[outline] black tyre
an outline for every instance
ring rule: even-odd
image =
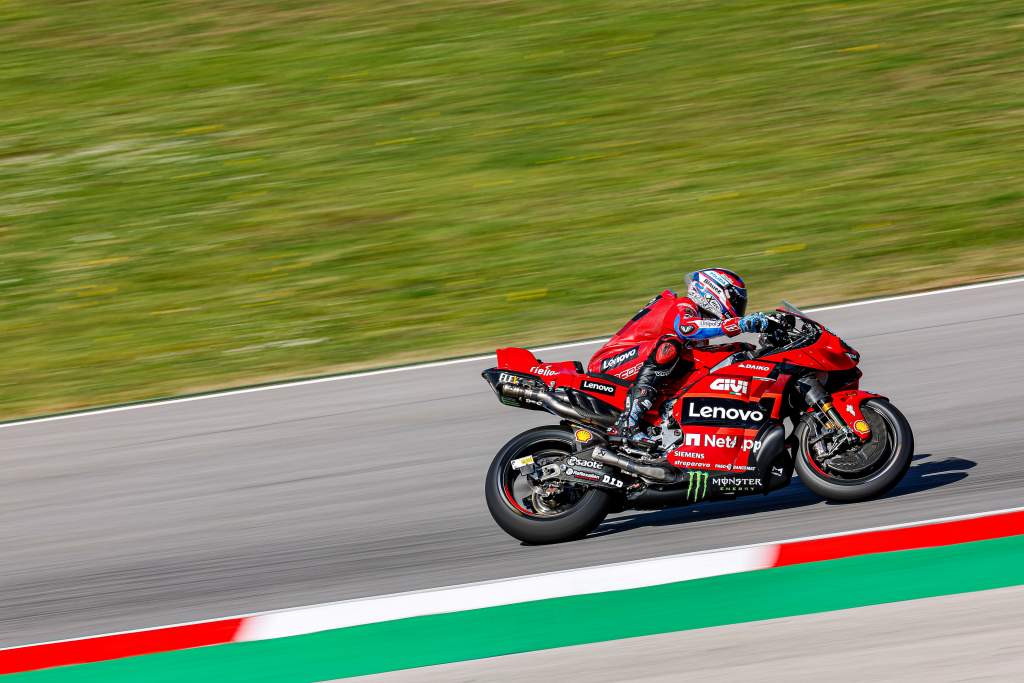
[[[527,478],[511,466],[513,460],[532,455],[538,464],[564,457],[573,451],[574,440],[571,431],[560,427],[540,427],[521,433],[508,442],[496,455],[486,475],[485,497],[489,511],[497,524],[510,535],[528,544],[547,544],[573,540],[583,537],[598,526],[609,512],[611,497],[606,491],[567,484],[555,497],[543,497],[536,492]]]
[[[900,482],[910,466],[914,450],[913,434],[907,419],[888,400],[871,398],[862,405],[862,412],[871,429],[871,438],[847,457],[841,472],[820,464],[812,454],[809,442],[811,431],[805,419],[797,428],[797,448],[795,468],[802,482],[813,492],[829,500],[839,502],[857,502],[884,495]]]

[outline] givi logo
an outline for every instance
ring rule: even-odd
[[[749,382],[744,380],[720,378],[713,381],[710,386],[711,389],[721,391],[728,391],[735,394],[745,394],[749,388]]]

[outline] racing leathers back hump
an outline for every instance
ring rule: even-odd
[[[689,346],[723,335],[731,337],[740,334],[738,319],[732,318],[723,321],[703,318],[697,305],[687,297],[678,297],[672,290],[665,290],[646,305],[594,354],[588,365],[588,374],[604,374],[632,382],[660,342],[668,339],[681,341]]]

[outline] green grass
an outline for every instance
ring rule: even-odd
[[[805,305],[1024,271],[1024,6],[1015,1],[714,2],[661,0],[368,2],[141,0],[54,2],[0,0],[0,411],[6,417],[282,377],[607,333],[662,287],[679,286],[687,269],[718,263],[747,275],[754,305],[770,306],[782,295]]]

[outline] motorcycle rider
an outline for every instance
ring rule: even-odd
[[[625,407],[611,431],[612,435],[639,443],[651,443],[650,438],[639,430],[641,416],[653,407],[661,385],[668,376],[689,369],[688,349],[720,336],[734,337],[743,332],[761,333],[768,329],[770,321],[763,313],[745,315],[747,296],[744,281],[735,272],[721,268],[711,268],[691,272],[686,297],[678,297],[672,290],[666,290],[654,298],[592,357],[587,370],[592,374],[607,374],[620,380],[635,377],[625,401]]]

